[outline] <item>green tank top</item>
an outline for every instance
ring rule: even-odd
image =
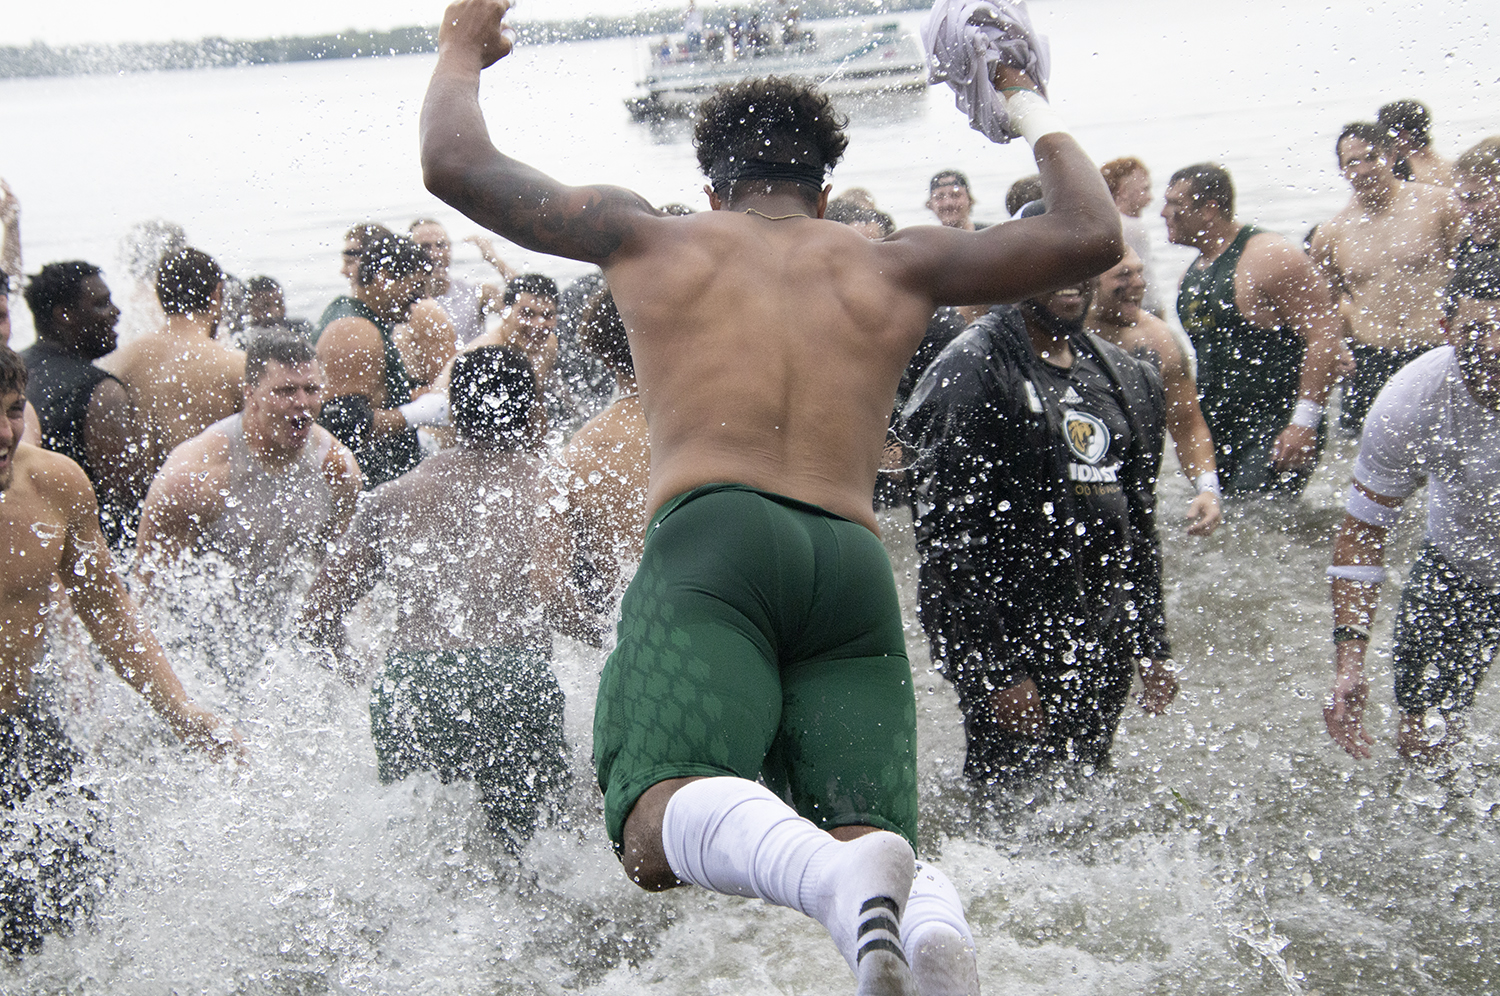
[[[378,330],[382,343],[385,369],[384,382],[387,409],[396,407],[411,399],[413,389],[419,385],[406,369],[398,348],[392,340],[393,323],[385,321],[358,299],[346,295],[335,298],[324,311],[320,318],[315,341],[332,322],[345,317],[357,317],[371,322]],[[408,429],[399,434],[371,441],[357,450],[355,454],[368,488],[393,479],[420,463],[420,448],[415,430]]]
[[[1217,442],[1253,426],[1281,428],[1289,422],[1298,396],[1305,341],[1296,332],[1281,328],[1266,328],[1250,323],[1236,308],[1234,282],[1238,264],[1249,239],[1263,230],[1246,224],[1226,251],[1209,264],[1194,263],[1183,276],[1177,303],[1179,318],[1197,353],[1197,384],[1204,415]]]

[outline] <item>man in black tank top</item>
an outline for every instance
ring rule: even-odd
[[[123,383],[91,362],[113,351],[117,340],[115,328],[120,314],[96,266],[79,261],[49,264],[31,278],[25,293],[39,339],[20,354],[30,371],[26,397],[36,410],[41,426],[40,445],[68,457],[83,469],[98,495],[101,526],[112,547],[119,548],[132,542],[149,478],[149,454],[143,425],[132,396]]]
[[[1232,182],[1223,168],[1205,162],[1179,170],[1170,180],[1162,213],[1171,242],[1199,249],[1200,255],[1184,275],[1176,308],[1197,355],[1200,404],[1214,440],[1218,470],[1225,495],[1265,492],[1295,495],[1306,486],[1322,446],[1324,405],[1343,346],[1328,284],[1305,254],[1281,237],[1235,221]]]
[[[323,313],[315,340],[318,358],[327,376],[327,398],[319,421],[354,453],[368,488],[395,478],[416,466],[422,457],[416,429],[443,423],[446,407],[433,395],[423,403],[414,402],[413,392],[421,383],[410,374],[394,337],[395,325],[410,321],[432,265],[425,251],[405,237],[386,235],[366,243],[357,265],[354,297],[337,297]]]

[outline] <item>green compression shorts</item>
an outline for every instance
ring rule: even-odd
[[[915,845],[917,822],[915,703],[898,600],[888,556],[878,538],[865,527],[809,504],[739,485],[706,485],[669,501],[652,520],[639,569],[624,595],[616,647],[602,673],[594,727],[594,755],[610,839],[620,849],[626,819],[639,797],[657,782],[678,777],[731,775],[764,782],[820,828],[863,824],[899,833]]]

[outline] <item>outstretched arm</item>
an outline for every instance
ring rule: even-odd
[[[421,116],[421,152],[424,180],[428,190],[472,219],[517,244],[532,250],[602,265],[631,239],[639,222],[659,214],[641,196],[620,188],[603,186],[570,187],[532,167],[504,155],[493,146],[478,100],[480,72],[510,52],[514,37],[502,20],[512,0],[459,0],[447,7],[439,34],[438,63],[428,89]]]

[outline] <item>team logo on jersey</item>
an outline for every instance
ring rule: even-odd
[[[1090,465],[1095,465],[1107,454],[1111,438],[1110,430],[1102,421],[1089,414],[1074,410],[1068,410],[1064,416],[1064,426],[1068,447],[1076,458]]]

